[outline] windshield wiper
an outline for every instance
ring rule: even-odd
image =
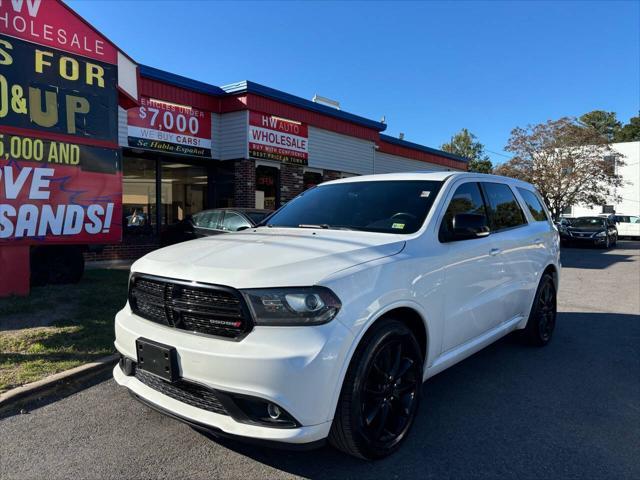
[[[321,229],[328,229],[330,228],[329,224],[300,224],[299,223],[298,228],[302,228]]]
[[[341,225],[319,224],[300,224],[299,223],[298,228],[304,228],[323,229],[346,230],[353,230],[353,228],[348,226]]]

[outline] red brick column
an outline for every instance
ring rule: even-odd
[[[234,203],[236,207],[253,208],[255,207],[255,195],[256,179],[255,164],[253,160],[239,160],[235,162],[235,180]]]
[[[303,167],[299,165],[295,165],[283,163],[280,170],[281,198],[281,203],[283,204],[293,199],[303,191]]]

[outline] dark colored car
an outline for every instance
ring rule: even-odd
[[[198,238],[225,233],[240,231],[244,229],[254,227],[273,212],[269,210],[253,209],[245,208],[225,208],[219,209],[204,210],[192,216],[188,216],[182,221],[169,226],[162,234],[162,245],[169,245]]]
[[[614,217],[602,217],[590,216],[584,217],[572,218],[567,225],[561,225],[559,229],[561,241],[564,245],[572,244],[577,245],[579,244],[609,248],[617,243],[618,234]]]

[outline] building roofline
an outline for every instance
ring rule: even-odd
[[[432,148],[419,144],[396,138],[388,135],[380,134],[380,140],[391,144],[436,155],[447,158],[464,163],[468,163],[469,159],[441,150]]]
[[[379,132],[386,130],[386,124],[368,119],[351,113],[339,110],[278,90],[250,81],[242,81],[220,87],[175,74],[146,65],[139,64],[140,75],[147,78],[208,95],[223,96],[247,93],[258,95],[300,108],[366,127]]]
[[[227,85],[221,87],[227,94],[251,93],[275,100],[307,110],[333,117],[369,128],[380,132],[386,130],[386,124],[368,119],[357,115],[330,107],[269,87],[250,81],[247,80]]]
[[[147,78],[190,90],[209,95],[226,95],[225,91],[219,87],[203,82],[192,79],[165,71],[149,66],[140,64],[139,67],[140,75]]]

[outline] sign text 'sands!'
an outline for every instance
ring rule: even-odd
[[[307,165],[308,159],[308,128],[306,124],[262,113],[252,111],[249,115],[249,135],[248,144],[250,157],[261,159],[266,159],[301,165]]]
[[[0,1],[0,88],[0,244],[83,243],[111,243],[120,241],[122,232],[122,178],[120,153],[117,143],[117,50],[58,1]]]

